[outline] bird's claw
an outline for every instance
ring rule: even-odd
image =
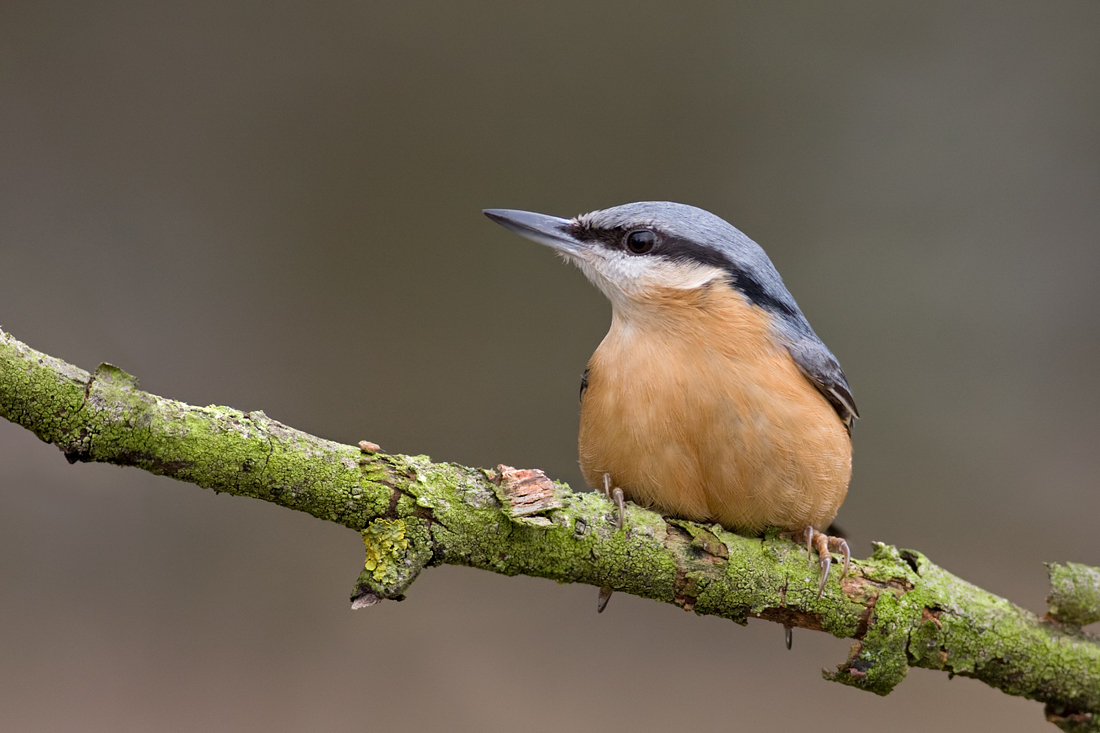
[[[849,571],[850,565],[850,549],[845,539],[838,537],[830,536],[816,530],[812,526],[808,526],[799,533],[785,535],[793,539],[806,544],[808,559],[811,565],[813,564],[812,554],[814,549],[818,551],[821,576],[817,597],[821,597],[828,579],[833,557],[831,553],[843,553],[843,567],[839,582],[843,583]]]
[[[625,504],[625,498],[624,493],[621,488],[612,486],[610,474],[605,473],[603,477],[603,493],[617,505],[617,511],[615,529],[619,530],[623,529],[624,524]],[[613,591],[610,587],[602,586],[599,591],[597,610],[599,614],[604,611],[609,601]]]
[[[613,592],[611,588],[606,586],[602,586],[599,591],[597,610],[598,613],[602,613],[606,607],[609,600]]]
[[[616,530],[621,530],[624,525],[625,503],[625,495],[621,488],[612,486],[610,474],[605,473],[603,477],[603,493],[617,505],[617,511]]]

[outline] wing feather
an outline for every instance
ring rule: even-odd
[[[854,422],[859,416],[847,379],[836,358],[819,339],[804,338],[788,347],[793,359],[801,372],[819,391],[834,409],[850,434]]]

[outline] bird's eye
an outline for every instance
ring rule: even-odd
[[[627,249],[634,254],[643,254],[648,252],[653,249],[657,241],[657,236],[653,231],[646,229],[632,231],[628,234],[625,241]]]

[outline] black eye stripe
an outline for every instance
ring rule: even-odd
[[[676,262],[690,262],[719,268],[728,273],[731,285],[753,303],[767,310],[792,318],[797,318],[798,314],[790,304],[774,297],[751,273],[733,264],[726,256],[712,248],[681,238],[662,233],[655,235],[655,248],[648,251],[649,256],[656,256]],[[594,229],[573,224],[566,230],[568,234],[584,242],[596,243],[609,249],[630,252],[626,239],[635,232],[654,231],[649,229]]]
[[[618,227],[610,229],[596,229],[574,224],[565,228],[565,233],[580,241],[599,245],[610,250],[620,250],[635,254],[643,254],[652,251],[664,237],[652,229],[646,228],[629,228]],[[635,246],[631,246],[633,237]]]

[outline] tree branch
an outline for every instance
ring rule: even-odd
[[[366,547],[366,561],[352,595],[355,608],[390,599],[399,600],[423,567],[442,564],[466,565],[509,575],[522,574],[607,587],[744,624],[750,616],[854,639],[849,658],[826,678],[885,695],[915,666],[976,678],[1007,693],[1046,702],[1047,717],[1066,731],[1100,731],[1100,642],[1079,627],[1100,617],[1100,570],[1078,565],[1050,566],[1053,587],[1051,613],[1041,618],[948,573],[917,552],[878,544],[871,558],[855,561],[842,585],[833,578],[817,599],[817,573],[807,562],[805,549],[770,532],[764,539],[742,537],[721,528],[672,519],[628,504],[624,530],[615,531],[614,507],[599,494],[573,492],[536,470],[480,470],[414,456],[386,454],[366,441],[356,448],[308,435],[255,412],[245,413],[224,406],[197,407],[140,391],[133,376],[104,363],[92,374],[28,347],[0,330],[0,414],[60,448],[70,462],[95,461],[136,467],[219,491],[273,502],[360,531]]]

